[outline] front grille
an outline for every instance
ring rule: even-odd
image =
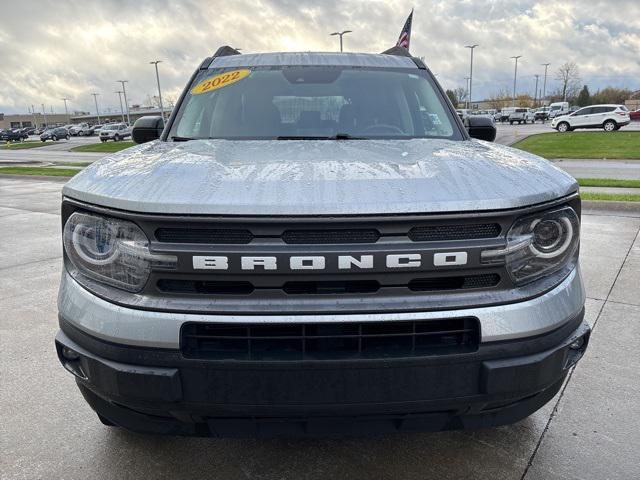
[[[278,239],[286,244],[305,245],[344,244],[375,244],[382,238],[386,236],[404,236],[413,242],[464,240],[495,238],[501,234],[501,226],[497,223],[480,224],[439,225],[417,226],[406,225],[397,231],[390,231],[384,234],[374,228],[350,229],[291,229],[266,233],[253,231],[249,229],[225,228],[185,227],[168,227],[158,228],[155,232],[156,239],[161,242],[172,243],[217,244],[250,244],[255,238],[268,239]]]
[[[479,324],[477,318],[456,318],[450,319],[387,322],[321,323],[299,324],[232,324],[186,323],[181,330],[181,353],[188,358],[207,360],[266,361],[281,361],[395,358],[468,353],[477,350],[480,337]]]
[[[398,285],[386,285],[374,280],[290,281],[257,287],[250,281],[210,281],[175,279],[160,279],[157,283],[158,288],[162,293],[179,294],[210,295],[249,295],[258,290],[269,290],[280,291],[290,295],[329,295],[368,294],[375,293],[385,288],[406,288],[415,292],[438,291],[451,291],[495,287],[500,281],[500,276],[496,274],[485,274],[483,275],[447,276],[411,279],[408,284]]]
[[[501,231],[500,225],[496,223],[491,223],[487,224],[471,224],[449,225],[436,225],[415,227],[410,230],[408,236],[413,241],[435,241],[458,240],[474,239],[493,238],[497,237]]]

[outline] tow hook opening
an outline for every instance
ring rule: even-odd
[[[81,354],[71,348],[56,342],[57,351],[59,359],[65,369],[80,379],[87,380],[88,377],[83,368]]]
[[[581,359],[585,352],[589,341],[590,331],[588,331],[573,340],[569,345],[567,352],[566,360],[565,365],[565,369],[571,368],[573,366]]]

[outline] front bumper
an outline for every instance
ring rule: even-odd
[[[56,338],[57,353],[64,367],[74,374],[87,403],[107,422],[140,432],[180,435],[215,436],[249,436],[387,433],[397,431],[432,431],[488,427],[515,422],[529,415],[549,401],[559,389],[569,369],[581,358],[588,344],[590,330],[581,313],[556,330],[531,339],[483,344],[474,353],[413,358],[325,361],[273,362],[202,361],[182,358],[179,351],[115,345],[90,336],[60,318],[61,329]]]

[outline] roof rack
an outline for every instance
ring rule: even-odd
[[[397,45],[395,46],[380,53],[383,53],[381,54],[392,55],[397,56],[412,57],[412,56],[409,51],[409,50],[403,47]]]
[[[380,53],[386,55],[390,55],[406,57],[410,57],[419,69],[428,69],[424,63],[420,58],[412,56],[409,51],[409,50],[403,47],[397,45]]]
[[[226,46],[221,46],[214,54],[212,58],[227,56],[236,55],[241,55],[240,51],[237,50],[229,46],[225,45]]]
[[[237,50],[229,46],[224,45],[220,47],[213,55],[213,56],[205,58],[201,64],[198,70],[206,70],[214,59],[217,57],[229,56],[234,55],[240,55],[241,53]]]

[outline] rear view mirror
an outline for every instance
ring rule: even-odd
[[[144,116],[137,120],[134,124],[132,131],[132,138],[135,143],[139,144],[148,142],[154,140],[159,139],[162,133],[164,126],[163,118],[159,116]]]
[[[490,118],[481,116],[468,116],[465,120],[465,125],[467,128],[469,135],[474,138],[491,142],[495,140],[497,132],[494,122]]]

